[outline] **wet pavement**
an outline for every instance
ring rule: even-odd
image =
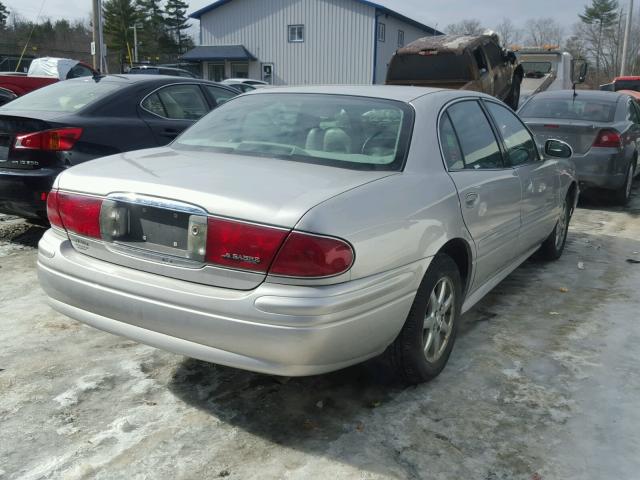
[[[7,216],[0,219],[0,479],[82,478],[164,479],[219,478],[242,479],[398,479],[413,478],[482,480],[601,479],[640,479],[640,276],[640,254],[640,189],[637,184],[631,204],[623,210],[594,198],[583,201],[572,222],[567,248],[561,260],[550,264],[530,259],[465,316],[450,362],[440,377],[428,384],[408,388],[395,382],[378,360],[327,375],[305,378],[281,379],[208,364],[155,349],[87,327],[50,310],[36,280],[36,244],[43,230]]]

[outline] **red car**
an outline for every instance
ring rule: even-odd
[[[21,73],[6,73],[0,74],[0,89],[8,90],[17,96],[21,96],[32,91],[62,80],[87,76],[91,76],[99,74],[85,63],[75,60],[50,57],[36,58],[32,61],[27,74]]]
[[[623,76],[621,77],[617,77],[610,83],[599,86],[600,90],[610,91],[631,90],[640,91],[640,76]]]

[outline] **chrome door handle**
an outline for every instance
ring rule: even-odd
[[[465,205],[469,208],[473,208],[476,204],[478,200],[479,196],[478,193],[472,192],[471,193],[467,193],[465,197]]]

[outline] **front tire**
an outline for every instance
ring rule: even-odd
[[[568,232],[568,228],[571,216],[570,196],[567,196],[563,204],[561,213],[554,229],[541,246],[539,250],[540,257],[545,260],[556,260],[560,258],[564,250],[565,245]]]
[[[456,263],[447,254],[438,254],[434,258],[421,283],[403,328],[396,339],[387,350],[388,357],[393,368],[403,380],[411,384],[423,383],[434,378],[442,371],[448,360],[455,341],[462,302],[462,280]]]

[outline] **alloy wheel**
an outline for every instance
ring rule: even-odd
[[[437,361],[441,357],[447,346],[453,329],[453,324],[455,312],[455,292],[452,280],[447,277],[443,277],[435,285],[430,295],[423,326],[423,348],[425,357],[427,361],[432,363]]]

